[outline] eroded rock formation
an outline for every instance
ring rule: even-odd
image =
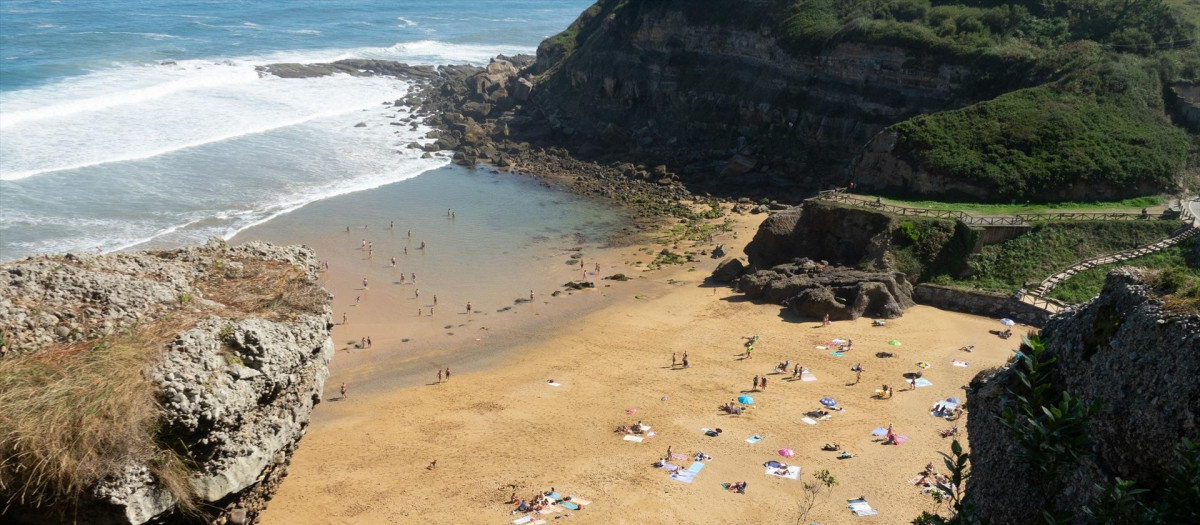
[[[821,318],[828,314],[832,320],[856,319],[863,316],[882,318],[895,318],[901,316],[904,309],[913,306],[912,287],[901,272],[869,272],[827,265],[802,258],[792,262],[744,275],[736,280],[735,287],[751,298],[785,305],[798,314],[811,318]]]
[[[41,256],[0,266],[0,363],[40,357],[70,356],[71,349],[103,344],[126,336],[165,330],[166,337],[145,350],[146,362],[140,378],[151,384],[157,415],[155,440],[186,459],[186,487],[199,511],[181,515],[176,494],[166,489],[150,465],[132,459],[88,486],[80,502],[53,500],[42,506],[21,506],[18,501],[6,511],[11,523],[45,523],[65,514],[80,523],[138,524],[152,522],[252,523],[286,474],[289,460],[305,430],[314,405],[320,402],[333,350],[328,293],[317,284],[317,263],[311,251],[302,247],[279,247],[257,242],[231,248],[217,239],[202,247],[128,254]],[[4,501],[24,484],[21,470],[0,473],[17,483],[0,490]],[[0,414],[0,421],[15,414]]]

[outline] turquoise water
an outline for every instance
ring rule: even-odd
[[[428,129],[386,125],[397,112],[380,104],[401,97],[409,87],[400,80],[341,76],[312,79],[259,78],[253,66],[276,62],[317,62],[348,58],[378,58],[425,64],[484,63],[495,54],[532,53],[542,39],[564,28],[590,2],[569,0],[393,2],[337,1],[250,2],[246,1],[0,1],[0,261],[37,253],[82,250],[109,251],[145,245],[180,245],[215,235],[230,238],[239,231],[315,201],[410,179],[445,164],[444,159],[423,159],[403,145],[421,138]]]

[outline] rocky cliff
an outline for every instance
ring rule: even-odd
[[[744,193],[748,187],[772,187],[774,196],[808,193],[829,183],[846,181],[845,167],[867,141],[887,125],[920,114],[962,106],[983,93],[963,88],[974,78],[972,68],[904,47],[841,41],[818,50],[797,52],[779,33],[789,2],[758,0],[732,3],[671,0],[654,2],[602,0],[587,10],[566,32],[545,41],[538,49],[535,82],[527,111],[547,123],[545,138],[589,156],[617,155],[626,160],[666,163],[692,184],[716,190],[736,188]]]
[[[1178,462],[1174,450],[1182,438],[1200,439],[1200,380],[1200,315],[1179,312],[1164,306],[1163,298],[1132,269],[1118,269],[1108,275],[1103,292],[1092,301],[1054,316],[1040,333],[1048,355],[1057,359],[1049,393],[1069,392],[1087,402],[1101,401],[1099,412],[1087,421],[1084,431],[1093,441],[1078,460],[1054,471],[1050,480],[1017,459],[1021,450],[1011,432],[1001,422],[1001,412],[1017,403],[1012,392],[1020,387],[1013,369],[983,372],[972,381],[966,400],[971,412],[967,429],[970,442],[972,474],[967,488],[982,515],[990,517],[992,523],[1031,523],[1041,521],[1039,508],[1072,512],[1081,519],[1080,508],[1098,496],[1097,484],[1109,484],[1115,477],[1135,481],[1140,488],[1160,489]],[[1046,442],[1048,448],[1060,444]]]
[[[318,284],[317,262],[308,248],[251,243],[233,248],[216,239],[203,247],[129,254],[41,256],[0,266],[0,451],[0,495],[4,517],[18,523],[74,522],[103,524],[178,523],[252,523],[279,485],[322,391],[333,349],[328,293]]]

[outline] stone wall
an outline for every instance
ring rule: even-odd
[[[928,284],[920,284],[914,287],[914,299],[917,303],[942,309],[961,312],[999,319],[1009,318],[1021,323],[1033,326],[1042,326],[1049,318],[1048,312],[1029,304],[1024,303],[1009,296],[993,294],[979,291],[969,291]]]

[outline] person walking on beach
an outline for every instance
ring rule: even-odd
[[[445,370],[445,378],[447,382],[449,381],[451,373],[450,369],[447,367]]]
[[[666,461],[670,461],[673,452],[672,448],[669,444],[666,453]]]
[[[433,297],[433,302],[434,306],[436,306],[438,302],[437,296],[436,293]]]
[[[419,249],[423,250],[426,248],[426,244],[424,240],[422,240],[420,245],[419,248]]]
[[[395,256],[391,257],[391,267],[394,268],[396,267],[397,263]]]
[[[415,293],[415,297],[418,298],[419,298],[419,289],[415,289],[414,291]]]
[[[688,356],[687,352],[684,352],[682,360],[682,365],[685,369],[690,367],[689,362]]]
[[[361,296],[356,296],[356,300],[355,301],[354,306],[358,306],[360,302]]]
[[[403,254],[406,255],[407,255],[407,247],[404,247],[403,250]]]
[[[443,371],[440,367],[437,373],[437,382],[440,383],[443,381]]]
[[[753,380],[753,385],[751,390],[753,391],[757,391],[758,389],[759,381],[759,377],[760,376],[756,375]]]
[[[469,314],[471,314],[472,310],[472,306],[471,302],[468,301],[466,305],[466,312]]]
[[[410,228],[407,232],[407,236],[410,240],[412,236],[411,230]]]
[[[423,317],[423,309],[419,307],[418,310],[418,316],[419,318]]]
[[[677,355],[676,353],[672,353],[672,362],[671,367],[672,369],[676,367],[677,359]]]
[[[823,326],[829,326],[831,325],[830,318],[829,314],[825,314],[823,320]]]
[[[529,296],[531,303],[534,299],[535,295],[533,290],[531,288],[530,292],[530,296]]]
[[[364,277],[363,280],[363,289],[364,291],[368,289],[368,281],[366,277]]]
[[[361,250],[365,250],[366,249],[367,241],[364,239],[363,238],[361,245]]]
[[[767,377],[763,376],[760,381],[760,390],[765,391],[765,389],[767,382]]]
[[[343,316],[342,326],[347,324],[347,315],[344,311]]]
[[[345,400],[347,397],[347,386],[345,382],[342,382],[340,387],[340,391],[341,395],[340,400]]]
[[[370,336],[366,337],[366,344],[367,348],[371,348],[373,343],[372,342],[371,338],[369,337]]]
[[[855,372],[856,378],[853,384],[857,385],[860,382],[863,369],[860,362],[852,367],[852,371]]]

